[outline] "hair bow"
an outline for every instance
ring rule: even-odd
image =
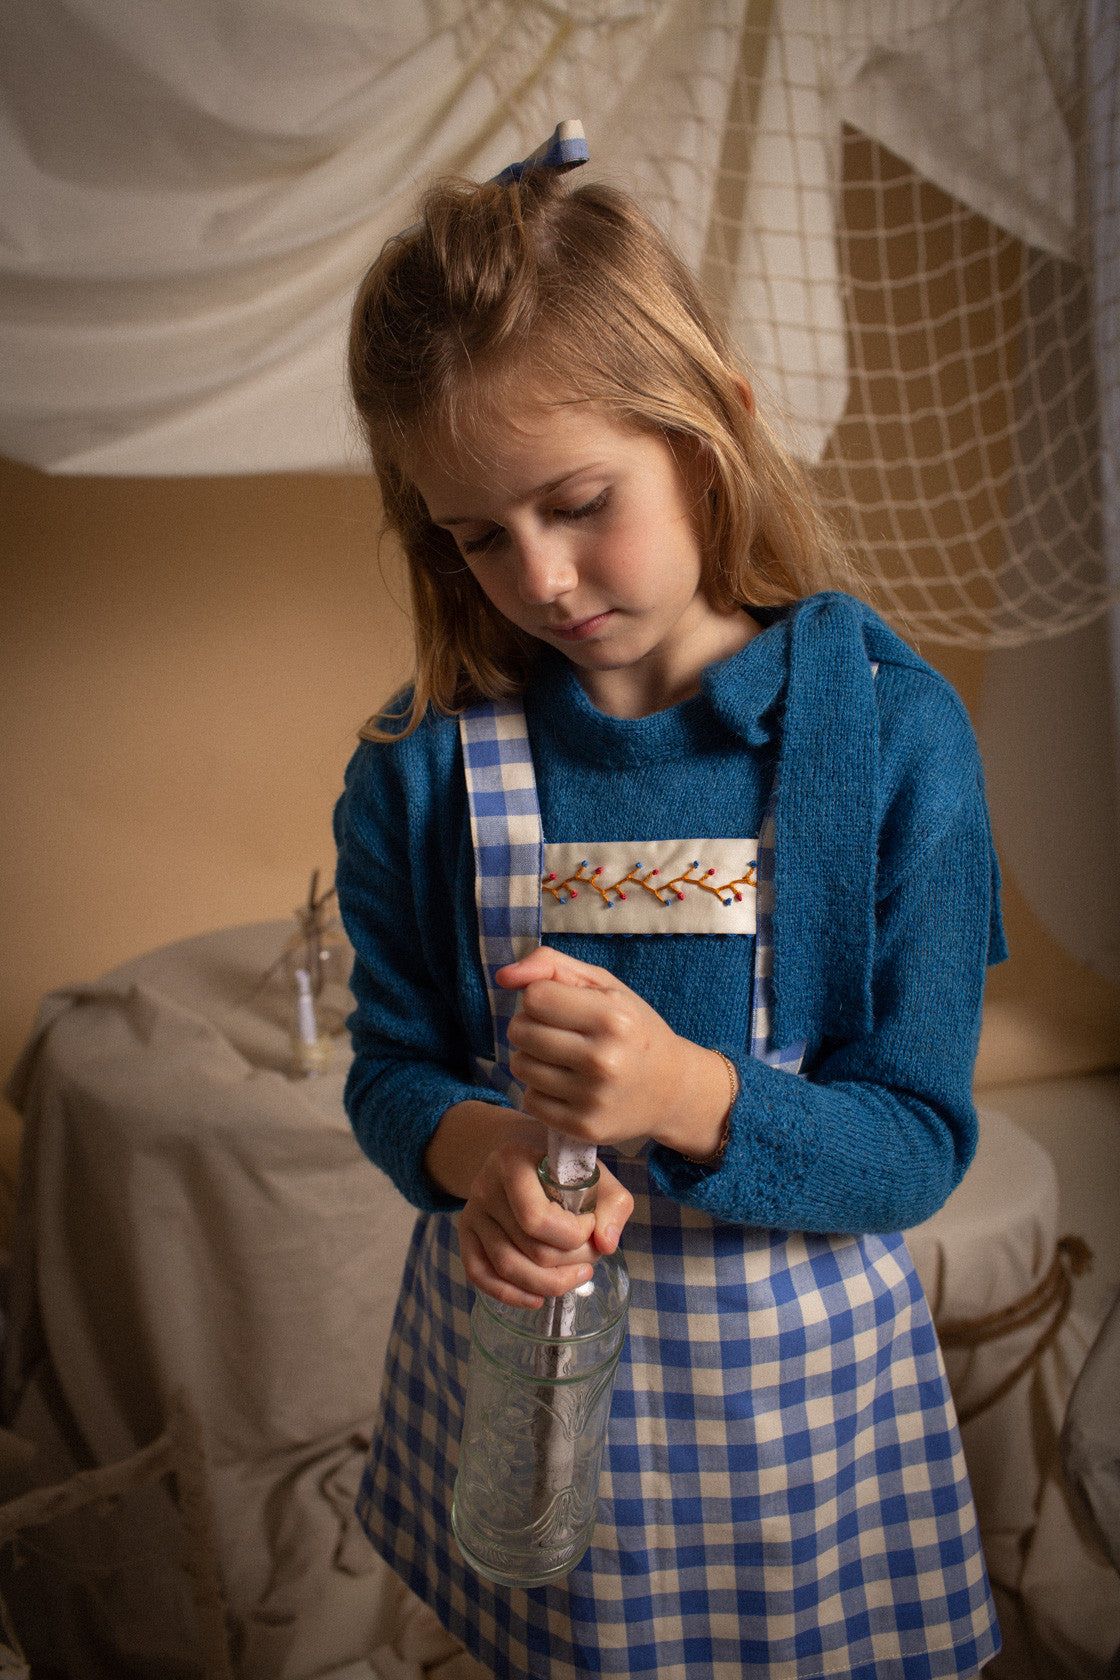
[[[590,155],[581,120],[567,119],[558,123],[551,136],[538,147],[524,160],[510,164],[492,179],[495,184],[508,184],[519,181],[529,169],[543,168],[568,171],[587,162]]]

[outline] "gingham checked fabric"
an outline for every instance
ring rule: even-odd
[[[509,1070],[508,1025],[516,1009],[517,994],[500,989],[494,977],[498,968],[528,955],[540,943],[543,840],[533,765],[521,703],[485,702],[468,709],[460,716],[460,738],[463,752],[474,854],[481,957],[495,1031],[495,1060],[477,1063],[484,1081],[505,1090],[513,1083]]]
[[[509,165],[492,178],[495,183],[504,184],[519,181],[528,169],[541,168],[567,172],[589,161],[589,150],[582,126],[578,119],[567,119],[557,124],[552,134],[526,159]]]
[[[799,1073],[806,1045],[803,1040],[786,1047],[773,1047],[771,1037],[774,887],[775,875],[775,797],[772,793],[760,829],[757,854],[756,933],[753,978],[750,1049],[752,1057],[795,1074]]]
[[[928,1309],[901,1236],[833,1237],[772,1232],[725,1224],[651,1193],[646,1161],[600,1152],[636,1199],[623,1241],[632,1287],[628,1334],[616,1380],[593,1545],[567,1580],[527,1592],[496,1587],[467,1570],[451,1537],[450,1507],[462,1421],[472,1296],[460,1264],[453,1216],[421,1216],[410,1249],[387,1360],[380,1426],[358,1496],[358,1513],[377,1550],[495,1676],[557,1680],[597,1674],[676,1680],[811,1680],[830,1674],[865,1680],[927,1680],[975,1674],[999,1645],[954,1413]],[[504,708],[499,759],[520,766]],[[514,781],[515,818],[525,815],[525,783]],[[486,866],[491,904],[497,881]]]

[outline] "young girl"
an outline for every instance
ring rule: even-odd
[[[360,1143],[420,1210],[386,1365],[382,1416],[358,1506],[375,1547],[486,1666],[500,1676],[918,1677],[975,1674],[999,1644],[951,1402],[923,1296],[899,1231],[935,1212],[964,1173],[976,1141],[970,1089],[986,963],[1002,955],[995,868],[975,741],[952,690],[868,609],[828,586],[847,576],[840,548],[801,475],[776,444],[690,276],[632,202],[538,163],[483,185],[443,183],[425,198],[422,221],[389,243],[363,282],[352,322],[351,375],[387,511],[410,564],[418,662],[412,692],[366,728],[337,811],[338,893],[356,953],[348,1108]],[[628,1340],[618,1369],[593,1546],[569,1578],[530,1591],[500,1589],[466,1569],[451,1535],[450,1505],[461,1424],[472,1287],[526,1308],[576,1287],[621,1239],[633,1282]],[[601,1150],[598,1209],[579,1217],[547,1201],[536,1176],[547,1127]]]

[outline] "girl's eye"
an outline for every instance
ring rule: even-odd
[[[601,511],[606,506],[610,492],[606,488],[588,502],[572,509],[556,509],[556,517],[569,521],[579,520],[590,517]]]
[[[564,522],[573,522],[594,516],[605,508],[609,499],[609,489],[604,489],[589,501],[574,508],[557,508],[550,510],[548,517]],[[485,555],[497,546],[504,535],[503,527],[496,526],[479,536],[459,539],[460,550],[464,557]]]
[[[461,540],[460,544],[461,552],[466,556],[485,553],[494,546],[501,533],[500,528],[496,527],[490,531],[479,537]]]

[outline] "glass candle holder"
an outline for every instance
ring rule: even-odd
[[[281,959],[282,974],[288,998],[298,999],[299,973],[306,973],[315,1010],[318,1036],[329,1038],[341,1034],[352,1005],[348,988],[352,959],[351,949],[337,916],[323,900],[313,901],[295,910],[296,928],[285,944]]]

